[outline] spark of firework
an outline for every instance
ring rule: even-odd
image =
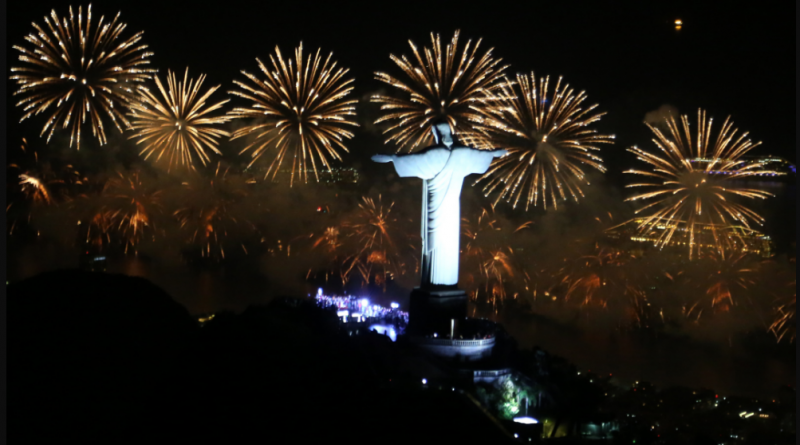
[[[306,183],[309,170],[313,171],[315,179],[319,181],[318,168],[330,169],[332,160],[341,160],[340,150],[348,152],[345,141],[352,138],[354,134],[347,128],[358,126],[354,121],[356,100],[345,100],[353,89],[353,80],[345,78],[350,70],[338,66],[331,53],[323,60],[320,50],[304,59],[302,42],[295,50],[295,59],[284,59],[277,46],[274,55],[270,55],[271,70],[257,58],[258,65],[265,76],[263,80],[255,75],[241,71],[254,85],[239,81],[233,83],[241,89],[229,93],[252,101],[251,107],[236,107],[228,114],[234,118],[252,119],[250,123],[233,132],[232,140],[247,136],[254,136],[253,140],[239,154],[251,151],[252,160],[248,168],[267,151],[274,151],[275,155],[265,175],[275,177],[285,159],[289,157],[292,163],[290,184],[294,183],[295,173]]]
[[[123,112],[135,98],[135,91],[144,88],[141,84],[149,79],[156,70],[147,68],[152,53],[146,52],[147,46],[140,43],[143,31],[123,41],[122,34],[127,25],[119,21],[120,13],[108,22],[103,15],[92,28],[92,9],[90,4],[84,17],[82,5],[75,15],[72,7],[69,8],[69,18],[59,17],[53,9],[49,17],[44,17],[46,29],[33,22],[34,32],[24,38],[31,46],[12,46],[20,53],[19,60],[25,66],[12,68],[12,78],[20,88],[13,94],[24,97],[17,103],[25,112],[21,121],[53,109],[43,128],[41,136],[48,132],[48,143],[57,127],[70,130],[70,148],[74,141],[80,149],[81,127],[89,120],[93,135],[103,146],[107,143],[103,120],[106,115],[122,133],[122,125],[130,126]]]
[[[23,137],[21,147],[20,160],[9,164],[8,168],[16,173],[12,175],[18,180],[19,189],[28,201],[36,203],[52,204],[55,198],[51,189],[57,185],[65,185],[79,184],[83,181],[79,173],[69,163],[59,167],[55,166],[49,159],[44,158],[40,159],[39,153],[35,148],[28,146],[27,141]]]
[[[394,202],[385,207],[382,201],[383,196],[379,195],[377,200],[364,196],[355,213],[342,226],[353,246],[344,260],[342,270],[342,277],[346,282],[353,271],[357,271],[361,276],[363,285],[373,282],[385,290],[388,281],[406,273],[407,265],[403,258],[403,254],[410,246],[409,237],[403,232],[397,219],[392,213]]]
[[[768,329],[776,336],[778,342],[787,339],[791,342],[796,341],[796,279],[794,279],[788,284],[787,288],[793,290],[791,297],[785,297],[775,310],[775,318]],[[791,271],[791,277],[796,278],[796,259],[796,258],[790,259]]]
[[[208,89],[205,93],[201,93],[201,88],[206,76],[202,75],[197,79],[189,79],[187,67],[183,81],[177,80],[174,72],[168,71],[167,78],[167,91],[159,78],[155,76],[156,84],[163,97],[163,102],[148,90],[141,90],[141,102],[134,102],[131,107],[132,128],[135,132],[129,139],[138,138],[137,145],[144,144],[141,154],[147,159],[156,154],[156,162],[166,154],[168,158],[170,170],[175,163],[194,169],[193,159],[198,158],[204,167],[210,160],[207,150],[220,155],[217,139],[223,136],[229,137],[230,133],[213,126],[229,122],[227,115],[215,116],[211,114],[222,107],[228,100],[221,101],[213,105],[206,106],[206,101],[218,89],[219,85]]]
[[[41,156],[35,148],[28,145],[27,141],[23,137],[20,151],[14,155],[15,161],[8,164],[10,182],[7,189],[8,197],[7,213],[11,216],[10,220],[11,224],[9,234],[13,234],[14,230],[22,220],[30,223],[31,215],[31,210],[40,205],[50,205],[58,203],[62,199],[68,199],[70,190],[73,186],[82,184],[84,180],[71,164],[66,164],[49,156]]]
[[[605,173],[602,159],[597,154],[600,144],[612,144],[615,137],[598,133],[591,125],[599,121],[605,113],[595,113],[596,104],[586,107],[583,104],[587,97],[584,91],[577,93],[560,76],[551,95],[549,76],[537,79],[533,73],[528,76],[518,74],[515,83],[507,79],[488,95],[493,98],[488,106],[480,108],[479,124],[475,126],[491,144],[509,150],[509,155],[496,160],[487,173],[477,180],[475,184],[485,181],[483,191],[485,195],[496,194],[495,205],[502,199],[516,207],[523,201],[526,210],[541,203],[547,210],[548,200],[557,209],[559,200],[565,201],[570,198],[577,202],[584,195],[581,187],[590,185],[584,169],[590,167]]]
[[[660,226],[667,227],[657,238],[654,245],[662,247],[669,244],[680,227],[685,224],[688,240],[690,260],[695,256],[697,230],[696,226],[704,224],[711,227],[724,226],[739,223],[750,229],[752,223],[763,225],[764,219],[753,210],[735,201],[739,198],[756,199],[765,199],[774,195],[761,190],[743,187],[734,181],[753,176],[780,173],[767,170],[762,163],[746,163],[742,157],[761,144],[752,142],[748,137],[749,133],[738,134],[729,116],[713,139],[713,118],[706,119],[706,112],[698,109],[698,127],[693,137],[688,116],[682,116],[680,126],[672,116],[666,120],[667,133],[650,124],[646,124],[655,135],[653,141],[661,153],[653,153],[634,147],[628,150],[648,166],[647,170],[629,170],[625,172],[646,177],[645,182],[629,184],[629,188],[647,187],[652,190],[631,196],[627,201],[647,201],[635,214],[644,214],[638,225],[638,230],[643,234],[651,234]],[[720,251],[723,244],[714,231],[715,244]]]
[[[414,43],[409,40],[414,56],[414,61],[405,56],[398,57],[390,55],[391,60],[397,64],[410,81],[404,81],[383,72],[374,73],[377,79],[397,89],[404,97],[400,98],[378,95],[372,97],[370,101],[381,104],[381,110],[387,112],[374,123],[390,122],[390,127],[383,133],[388,135],[385,143],[393,143],[398,146],[398,152],[405,149],[409,152],[428,145],[432,142],[431,125],[438,120],[447,120],[455,135],[465,142],[480,145],[479,135],[471,129],[470,121],[479,118],[478,110],[487,100],[487,94],[501,78],[502,72],[508,67],[499,65],[503,59],[493,59],[491,48],[480,56],[479,51],[482,39],[474,43],[470,39],[460,54],[458,43],[460,31],[456,31],[450,43],[443,50],[440,36],[431,34],[431,47],[423,48],[423,55]]]
[[[85,230],[85,243],[93,248],[98,252],[101,252],[110,245],[112,241],[111,234],[114,230],[116,225],[113,216],[113,212],[103,209],[93,213],[89,220],[85,222],[79,220],[79,224],[82,228],[81,234],[82,238]]]
[[[346,253],[345,237],[342,229],[338,225],[325,228],[318,237],[313,234],[309,237],[313,242],[310,250],[316,252],[320,252],[327,264],[320,273],[324,274],[326,283],[332,277],[338,277],[344,286],[349,278],[349,273],[355,265],[347,264],[357,261],[357,256]],[[313,267],[308,270],[306,278],[309,279],[317,276]]]
[[[758,268],[757,256],[742,251],[736,252],[716,252],[712,251],[705,254],[702,259],[712,268],[705,281],[708,285],[705,291],[705,299],[699,300],[686,309],[686,316],[699,320],[704,312],[704,302],[710,303],[710,310],[717,313],[728,312],[738,303],[734,297],[735,292],[744,293],[756,284],[755,279]]]
[[[507,286],[512,284],[518,278],[524,275],[518,266],[512,247],[508,243],[511,236],[531,226],[532,222],[526,222],[515,229],[509,227],[504,231],[504,226],[495,215],[493,206],[491,209],[485,209],[474,219],[462,218],[462,234],[465,239],[465,244],[462,253],[464,259],[462,271],[465,276],[464,285],[472,290],[470,292],[473,299],[477,300],[483,291],[486,295],[486,300],[496,307],[508,297]]]
[[[108,204],[97,213],[104,213],[100,218],[100,222],[107,219],[114,222],[113,230],[119,235],[125,247],[126,254],[129,248],[134,248],[143,238],[146,232],[155,230],[153,216],[162,210],[161,198],[162,191],[144,182],[139,172],[134,171],[126,174],[118,172],[116,176],[107,181],[102,193]],[[103,228],[105,224],[96,224],[97,229]],[[93,218],[98,218],[97,214]]]
[[[229,235],[238,234],[244,226],[253,227],[246,220],[236,217],[235,206],[248,196],[247,189],[231,174],[229,168],[223,168],[219,162],[211,179],[198,179],[192,182],[183,183],[189,195],[185,198],[186,205],[174,211],[173,215],[180,224],[180,229],[188,235],[187,244],[200,247],[201,257],[218,260],[224,260],[226,256],[225,248],[226,244],[233,245],[229,240]],[[236,247],[241,247],[244,253],[248,253],[244,243],[236,243]]]
[[[312,248],[315,249],[319,248],[323,249],[326,253],[331,254],[338,252],[343,245],[339,228],[334,226],[335,227],[327,227],[324,231],[322,235],[315,239]]]
[[[604,308],[608,307],[609,299],[622,294],[629,290],[636,289],[628,281],[626,274],[620,274],[620,266],[624,265],[630,259],[629,255],[618,249],[602,248],[596,245],[597,253],[590,255],[584,255],[577,259],[575,270],[570,274],[564,276],[563,282],[569,285],[565,297],[565,302],[575,298],[580,298],[582,306],[596,305]]]
[[[770,326],[770,331],[773,332],[779,342],[785,338],[792,342],[796,341],[796,292],[776,309],[776,318]],[[796,281],[791,283],[791,286],[796,289]]]

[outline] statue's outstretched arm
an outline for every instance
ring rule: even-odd
[[[491,151],[494,157],[497,158],[503,157],[507,155],[508,153],[508,151],[504,149],[496,149]]]
[[[394,155],[389,155],[377,154],[379,155],[375,155],[370,159],[373,161],[379,163],[388,163],[394,161],[395,157]]]

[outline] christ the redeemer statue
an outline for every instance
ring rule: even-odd
[[[472,174],[485,174],[494,158],[504,156],[507,152],[503,150],[486,151],[458,145],[454,143],[449,124],[439,123],[433,126],[433,132],[436,144],[416,153],[401,155],[377,155],[372,157],[373,161],[381,163],[393,162],[398,175],[402,177],[415,177],[423,179],[422,232],[422,289],[445,288],[456,288],[458,281],[459,270],[460,206],[460,195],[465,177]]]

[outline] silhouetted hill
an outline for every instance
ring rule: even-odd
[[[144,279],[75,271],[60,271],[48,273],[8,286],[9,354],[12,363],[9,367],[9,413],[12,435],[16,428],[28,430],[29,438],[56,437],[60,434],[77,433],[84,437],[105,437],[108,432],[121,429],[133,418],[158,404],[163,385],[173,378],[190,338],[199,329],[186,310],[174,301],[162,290]]]
[[[250,307],[243,314],[221,313],[201,328],[170,296],[144,279],[73,271],[47,273],[8,287],[10,355],[9,402],[11,436],[21,443],[60,443],[75,439],[86,442],[118,443],[160,441],[238,443],[265,441],[276,443],[312,443],[340,440],[350,443],[424,443],[428,441],[503,443],[504,438],[485,416],[454,393],[421,390],[418,386],[395,386],[374,366],[375,351],[396,346],[378,334],[350,337],[339,331],[335,314],[302,300],[278,298],[266,307]]]

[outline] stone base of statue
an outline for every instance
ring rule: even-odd
[[[440,337],[450,336],[451,329],[458,329],[461,323],[467,316],[467,296],[465,292],[454,287],[442,287],[441,291],[417,288],[412,291],[410,301],[408,333],[415,336],[429,336],[435,333]]]
[[[483,361],[491,357],[495,344],[494,323],[467,318],[467,294],[454,286],[430,289],[416,288],[411,294],[408,332],[411,341],[425,352],[452,362],[466,363]]]

